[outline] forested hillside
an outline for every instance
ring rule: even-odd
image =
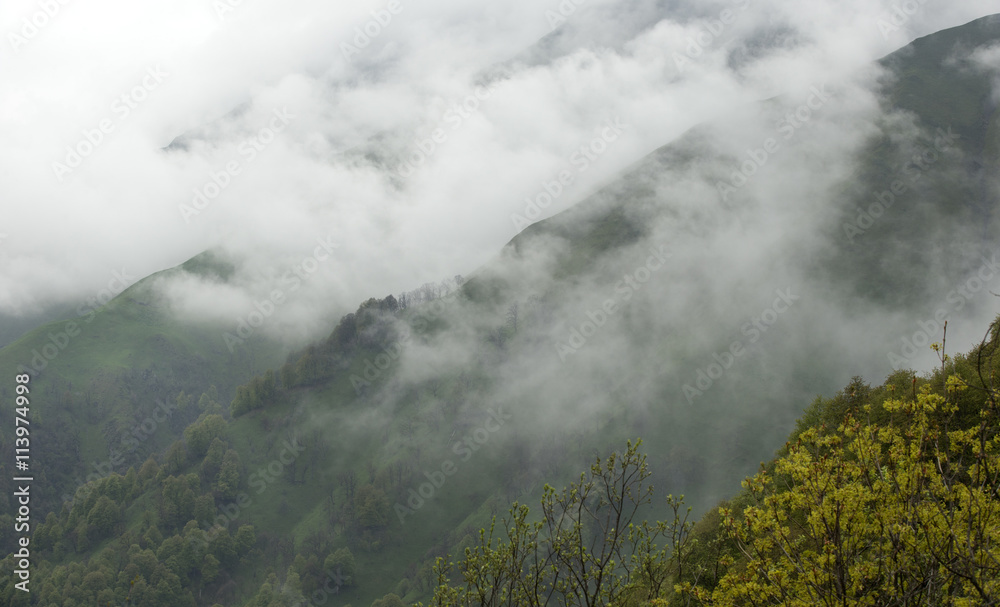
[[[591,468],[562,490],[546,486],[538,509],[514,501],[505,514],[494,512],[492,524],[467,539],[463,559],[444,555],[414,579],[435,605],[547,605],[554,599],[569,604],[665,605],[902,604],[992,604],[1000,590],[1000,394],[994,380],[1000,369],[1000,319],[990,326],[981,344],[962,356],[947,355],[943,338],[931,347],[941,355],[941,368],[923,376],[900,370],[873,388],[858,377],[832,398],[818,398],[806,409],[785,446],[735,495],[694,523],[680,496],[661,495],[654,488],[641,439],[597,459]],[[265,525],[248,524],[242,514],[269,498],[259,497],[283,474],[291,484],[319,480],[299,455],[307,449],[294,438],[271,446],[275,459],[249,476],[236,449],[240,426],[221,417],[218,403],[207,402],[207,409],[164,456],[80,487],[72,502],[37,526],[31,543],[41,584],[31,595],[15,591],[13,579],[0,586],[0,596],[9,605],[176,605],[225,604],[252,594],[239,605],[285,607],[349,599],[363,575],[353,551],[391,552],[400,528],[380,478],[368,483],[348,472],[330,497],[325,513],[342,533],[338,541],[323,533],[308,535],[297,547]],[[284,500],[264,506],[285,517],[294,510]],[[404,605],[394,592],[373,604]],[[240,389],[251,400],[263,386]],[[363,319],[377,304],[358,310]],[[14,569],[13,554],[3,564]]]
[[[901,370],[874,388],[857,377],[833,398],[818,398],[807,410],[777,457],[743,483],[743,491],[693,523],[681,497],[654,495],[640,441],[595,463],[579,480],[561,491],[547,487],[539,510],[515,503],[504,517],[497,518],[457,564],[441,558],[435,568],[440,582],[430,605],[642,605],[993,605],[1000,597],[1000,392],[995,380],[1000,367],[1000,323],[991,324],[981,344],[962,356],[946,355],[943,338],[931,346],[941,356],[941,368],[922,377]],[[649,505],[669,518],[651,523],[640,518]]]

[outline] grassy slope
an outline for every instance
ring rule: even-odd
[[[214,384],[227,403],[236,387],[265,368],[278,365],[286,353],[280,345],[257,340],[255,360],[240,350],[230,355],[220,335],[230,327],[177,322],[152,287],[160,277],[183,271],[208,271],[203,254],[179,268],[158,273],[136,283],[93,314],[49,323],[36,328],[0,351],[0,368],[11,377],[22,366],[43,366],[37,356],[49,345],[48,353],[58,352],[39,373],[32,371],[33,421],[40,424],[33,457],[50,465],[40,504],[75,488],[76,480],[93,472],[92,463],[109,461],[109,448],[121,445],[117,437],[130,432],[150,414],[158,399],[172,403],[180,391],[197,396]],[[176,422],[171,429],[161,426],[144,437],[143,446],[136,456],[163,448],[175,439]],[[47,447],[72,438],[59,433],[67,431],[80,443],[75,461],[50,457]],[[63,338],[69,322],[75,324],[80,334]],[[3,423],[11,422],[9,410],[2,411]],[[51,335],[65,347],[57,350]]]

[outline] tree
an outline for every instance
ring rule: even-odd
[[[262,402],[267,402],[273,400],[276,394],[276,379],[273,370],[268,369],[260,379],[254,378],[256,386],[255,387],[258,391],[258,400]]]
[[[465,583],[457,587],[449,586],[447,575],[456,567],[440,558],[436,567],[438,585],[431,604],[436,606],[507,605],[541,606],[551,604],[596,606],[656,598],[658,592],[648,584],[644,575],[651,571],[662,578],[663,572],[653,565],[664,560],[664,551],[656,547],[655,540],[669,532],[670,526],[664,523],[650,524],[633,522],[639,508],[650,503],[652,487],[644,484],[649,475],[645,457],[637,450],[642,442],[628,443],[626,451],[596,462],[576,483],[559,493],[547,484],[544,490],[541,521],[529,522],[529,507],[515,503],[498,529],[495,518],[489,529],[481,530],[478,544],[466,550],[466,558],[456,566]]]
[[[227,449],[226,445],[220,438],[216,437],[212,441],[208,448],[200,468],[202,478],[207,481],[215,478],[218,473],[221,466]]]
[[[406,605],[399,596],[393,593],[389,593],[384,596],[383,597],[372,602],[371,607],[406,607]]]
[[[218,395],[214,385],[210,387],[209,391],[201,394],[198,403],[198,411],[202,414],[222,414],[222,405],[217,401]]]
[[[329,341],[333,344],[342,348],[347,346],[356,338],[357,332],[357,323],[355,313],[347,313],[340,321],[332,333]]]
[[[355,521],[363,528],[378,530],[383,529],[387,526],[391,512],[389,502],[385,492],[370,484],[366,484],[358,489],[354,505]]]
[[[134,466],[130,466],[126,473],[125,477],[123,479],[123,488],[125,492],[125,499],[127,500],[133,498],[137,490],[138,476]]]
[[[193,518],[196,496],[185,479],[171,476],[164,480],[161,491],[160,504],[160,519],[168,526],[173,528],[180,527],[185,523]]]
[[[209,583],[216,579],[220,571],[220,563],[218,559],[211,554],[206,554],[203,560],[201,571],[202,578],[205,583]]]
[[[210,541],[208,549],[210,553],[216,556],[223,565],[229,565],[233,563],[237,556],[236,545],[232,537],[227,529],[220,529]]]
[[[138,480],[142,483],[143,489],[147,483],[153,479],[159,474],[160,468],[153,456],[150,456],[143,464],[140,469],[138,475]]]
[[[510,325],[513,333],[517,334],[518,324],[519,305],[516,301],[508,307],[506,316],[508,324]]]
[[[238,529],[234,539],[236,550],[239,555],[245,555],[256,543],[257,539],[255,530],[252,525],[246,524],[248,525],[241,525]]]
[[[197,422],[188,426],[185,430],[184,435],[188,450],[192,457],[200,458],[205,456],[211,443],[223,434],[226,427],[226,423],[222,416],[217,414],[209,414]]]
[[[121,518],[121,510],[117,504],[106,496],[101,496],[87,515],[87,526],[97,535],[94,537],[106,537],[114,528]]]
[[[290,567],[286,574],[284,583],[281,588],[282,600],[291,605],[300,605],[307,602],[302,593],[302,583],[299,575]]]
[[[398,302],[394,296],[390,294],[385,299],[380,302],[380,308],[391,313],[395,313],[399,310],[399,306]]]
[[[230,405],[230,414],[232,418],[237,418],[255,408],[255,404],[252,400],[251,393],[247,385],[242,385],[237,387],[235,396]]]
[[[238,387],[234,398],[230,405],[230,413],[233,418],[238,417],[250,411],[261,407],[274,399],[277,391],[277,383],[273,370],[268,369],[263,376],[255,376],[246,384]],[[300,379],[308,375],[297,371]],[[309,350],[313,350],[315,346],[310,346]],[[299,366],[303,363],[300,359]]]
[[[349,470],[339,475],[340,482],[344,489],[346,498],[349,501],[353,499],[355,493],[355,489],[357,485],[356,475],[353,470]]]
[[[174,535],[161,543],[156,553],[157,559],[165,565],[179,577],[186,577],[188,573],[197,568],[200,564],[191,544],[179,535]]]
[[[324,571],[337,576],[337,586],[351,587],[355,585],[356,563],[353,555],[349,549],[345,547],[338,550],[328,556],[324,562]]]
[[[242,470],[242,465],[238,453],[232,449],[228,449],[225,454],[216,479],[215,489],[223,500],[231,500],[235,498],[241,482]]]
[[[76,527],[74,532],[76,539],[76,552],[81,553],[85,552],[91,548],[90,528],[85,520],[81,520]]]
[[[954,423],[958,408],[952,397],[969,385],[952,375],[945,395],[931,393],[927,385],[915,400],[888,399],[880,408],[865,405],[865,419],[850,413],[835,433],[813,427],[803,432],[771,471],[763,470],[746,483],[753,502],[741,514],[725,507],[720,511],[725,531],[737,544],[742,561],[723,577],[713,591],[686,583],[678,589],[708,605],[836,604],[841,605],[954,605],[995,604],[1000,598],[1000,501],[996,492],[1000,473],[1000,439],[996,390],[988,386],[986,406],[980,410],[981,423],[964,428]],[[877,425],[868,419],[882,413],[890,421]]]
[[[182,414],[187,414],[193,402],[193,396],[186,395],[184,391],[181,391],[175,399],[175,403],[178,411]]]
[[[215,500],[211,494],[204,494],[196,497],[193,513],[193,520],[203,522],[208,522],[212,521],[216,513]]]
[[[176,440],[169,448],[165,457],[165,462],[163,469],[169,474],[179,471],[183,466],[187,457],[186,451],[182,440]]]
[[[297,385],[308,385],[320,378],[322,371],[322,362],[315,346],[310,345],[296,363],[295,370],[295,374]]]

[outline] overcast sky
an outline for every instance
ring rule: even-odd
[[[317,251],[318,241],[335,250],[320,262],[315,289],[326,306],[352,309],[360,301],[476,270],[518,232],[517,214],[568,166],[576,177],[544,214],[562,211],[631,164],[695,125],[781,92],[801,93],[821,81],[835,81],[923,35],[995,12],[994,1],[915,2],[894,14],[895,2],[869,0],[694,2],[588,0],[580,3],[534,0],[328,3],[309,0],[176,0],[165,2],[13,0],[0,4],[0,203],[0,313],[20,314],[93,296],[123,270],[133,280],[182,262],[208,248],[222,246],[255,259],[255,274],[272,280]],[[580,171],[573,155],[617,120],[624,132]],[[752,53],[736,60],[729,50],[749,43]],[[184,133],[184,145],[163,149]]]

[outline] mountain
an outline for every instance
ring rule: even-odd
[[[180,321],[157,286],[162,279],[190,276],[219,276],[231,271],[228,264],[209,251],[176,268],[157,273],[128,287],[104,306],[80,305],[77,315],[39,326],[0,350],[0,364],[15,373],[30,373],[38,408],[33,411],[38,444],[47,446],[39,458],[47,463],[38,473],[43,480],[35,497],[37,507],[46,511],[58,511],[61,505],[90,475],[105,476],[112,467],[122,471],[169,445],[197,415],[192,407],[178,411],[172,407],[182,392],[196,397],[206,391],[223,403],[231,399],[236,387],[260,372],[282,361],[288,348],[257,335],[246,348],[228,352],[222,335],[234,329],[226,323]],[[9,410],[5,419],[13,423]]]
[[[1000,17],[992,16],[917,40],[851,81],[813,84],[695,128],[656,150],[570,209],[526,227],[491,262],[463,280],[369,300],[308,346],[295,349],[261,334],[227,348],[233,322],[183,319],[173,307],[170,287],[193,278],[225,286],[241,263],[214,251],[138,282],[99,310],[37,328],[0,350],[0,369],[30,368],[39,485],[35,521],[38,592],[26,597],[7,584],[0,592],[13,605],[42,603],[73,591],[80,603],[109,601],[147,605],[280,604],[321,591],[363,605],[391,592],[408,601],[426,600],[435,585],[433,559],[475,545],[480,528],[514,501],[535,502],[546,483],[565,485],[598,454],[611,453],[634,436],[643,436],[655,486],[682,493],[699,514],[728,496],[781,445],[815,394],[833,394],[859,372],[884,377],[896,366],[917,364],[947,316],[959,334],[987,313],[993,269],[998,154],[994,86],[975,60],[978,50],[1000,39]],[[538,217],[584,164],[573,164],[541,186],[522,216]],[[0,482],[10,506],[15,488],[7,459]],[[13,553],[13,525],[5,525],[4,545]],[[95,466],[98,478],[70,495]]]

